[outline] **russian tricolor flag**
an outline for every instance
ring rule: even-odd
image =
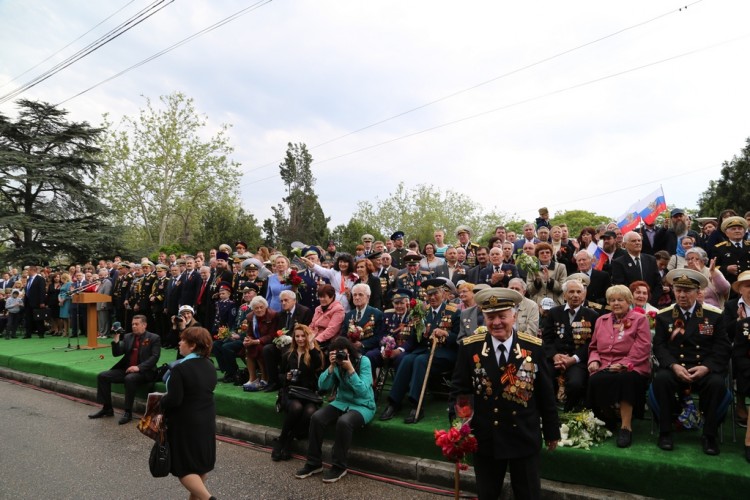
[[[618,218],[617,224],[623,233],[626,233],[634,230],[638,225],[641,219],[639,211],[637,207],[638,204],[634,204],[627,210],[625,214]]]
[[[646,202],[640,206],[639,215],[646,224],[653,224],[658,216],[668,208],[665,199],[662,187],[660,187],[640,202]]]
[[[596,243],[592,242],[586,250],[593,256],[593,268],[601,271],[608,261],[608,256],[603,251]]]

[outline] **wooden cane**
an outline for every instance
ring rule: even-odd
[[[432,362],[437,345],[439,340],[433,333],[432,340],[432,344],[427,366],[421,391],[417,407],[416,409],[415,422],[419,419],[419,416],[427,386],[429,376]]]

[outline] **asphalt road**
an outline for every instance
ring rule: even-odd
[[[0,379],[0,499],[169,499],[185,499],[188,494],[174,477],[154,479],[148,471],[148,456],[152,442],[136,430],[135,422],[121,426],[116,423],[120,412],[113,418],[90,420],[86,416],[98,409],[90,404]],[[269,450],[221,441],[217,443],[217,464],[208,481],[209,490],[220,500],[233,499],[369,499],[373,498],[402,499],[444,498],[439,495],[387,483],[351,473],[335,484],[323,484],[319,475],[303,480],[296,479],[293,474],[304,462],[296,459],[286,462],[271,462]]]

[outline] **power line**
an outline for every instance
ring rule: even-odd
[[[322,160],[316,161],[317,165],[332,161],[409,138],[439,129],[460,123],[500,111],[569,91],[597,83],[643,69],[715,48],[724,45],[742,40],[750,37],[750,32],[741,36],[720,42],[648,63],[621,71],[555,90],[478,113],[440,124],[374,144]],[[246,186],[267,180],[279,176],[279,173],[253,181],[241,183],[240,187]]]
[[[76,42],[90,33],[102,24],[113,17],[135,1],[136,0],[130,0],[129,2],[113,13],[98,23],[90,29],[60,49],[51,54],[40,62],[14,77],[4,84],[0,85],[0,89],[8,85],[22,76],[35,69]]]
[[[417,106],[373,123],[310,147],[309,150],[329,144],[403,116],[457,96],[534,67],[550,61],[626,32],[646,25],[669,15],[674,14],[704,1],[705,0],[697,0],[689,4],[666,12],[649,19],[621,29],[609,34],[526,65],[471,86]],[[248,170],[244,174],[276,165],[276,162],[270,162]]]
[[[57,107],[96,88],[103,84],[115,79],[124,74],[153,60],[187,43],[200,36],[216,29],[238,18],[271,2],[273,0],[259,0],[259,1],[193,34],[170,46],[135,64],[106,79],[102,80],[94,85],[58,103]]]
[[[152,16],[173,2],[175,0],[157,0],[95,41],[79,51],[28,82],[15,90],[0,97],[0,105],[5,103],[46,80],[66,68],[110,42]],[[159,6],[166,1],[168,3]]]

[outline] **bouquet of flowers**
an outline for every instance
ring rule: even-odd
[[[213,336],[214,340],[223,340],[230,336],[229,328],[226,326],[220,326],[218,329],[217,334]]]
[[[276,332],[273,342],[277,347],[281,349],[285,347],[290,344],[291,344],[292,340],[291,336],[288,333],[287,329],[281,329]]]
[[[470,396],[459,396],[455,404],[456,417],[448,430],[434,430],[435,444],[440,447],[444,457],[455,463],[454,478],[454,490],[455,498],[459,498],[460,492],[460,470],[468,470],[468,466],[464,461],[466,454],[477,452],[478,446],[476,438],[471,432],[470,421],[473,416],[473,404]]]
[[[524,271],[527,275],[531,275],[538,274],[541,268],[538,259],[534,256],[530,256],[526,254],[521,251],[515,256],[515,264],[517,268]]]
[[[425,333],[425,326],[424,321],[429,309],[425,302],[412,298],[410,301],[411,314],[410,319],[418,339]]]
[[[359,326],[355,324],[353,320],[352,320],[349,325],[347,332],[349,339],[353,342],[359,342],[362,337],[363,329]]]
[[[289,269],[285,274],[283,278],[280,282],[282,284],[291,286],[295,288],[305,288],[306,284],[302,278],[298,273],[296,269]]]
[[[560,446],[564,446],[589,450],[591,446],[602,442],[607,438],[612,436],[612,433],[604,427],[604,422],[596,418],[592,411],[582,411],[580,412],[570,412],[562,413],[560,417],[561,424],[560,429],[561,435]]]
[[[391,357],[393,351],[396,347],[396,341],[392,336],[388,335],[384,336],[380,343],[382,356],[387,359]]]

